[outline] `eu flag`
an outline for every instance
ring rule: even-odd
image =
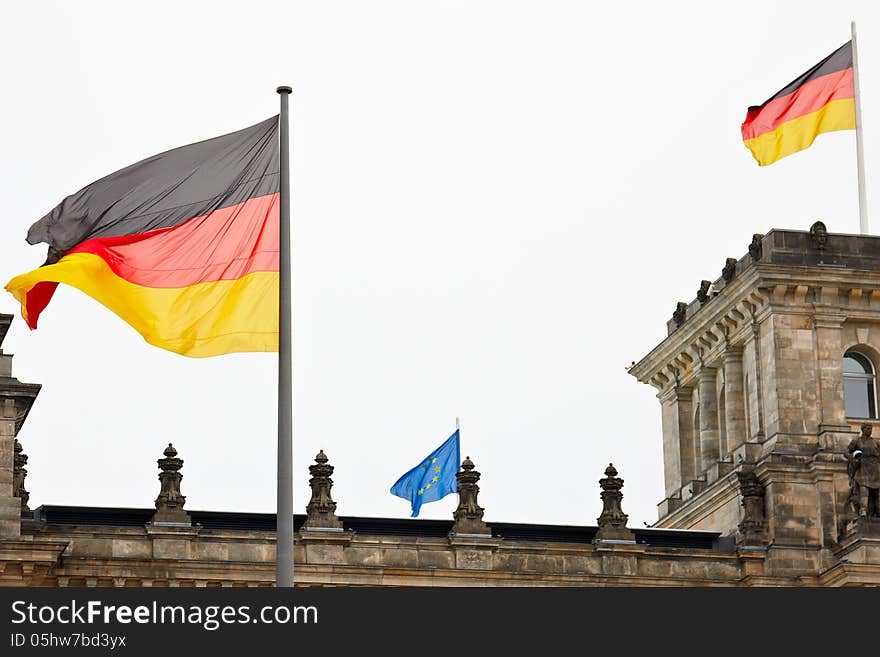
[[[418,465],[402,476],[389,491],[394,495],[410,500],[412,507],[412,517],[417,517],[422,504],[439,500],[449,494],[457,491],[457,482],[455,476],[460,467],[459,429],[457,430],[439,447],[430,454]]]

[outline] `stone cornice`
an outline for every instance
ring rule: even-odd
[[[304,527],[298,532],[297,537],[299,543],[318,543],[323,544],[346,545],[351,543],[354,536],[354,532],[340,529],[336,530],[332,528],[308,528]]]
[[[48,574],[61,563],[62,556],[71,541],[65,540],[35,540],[29,536],[21,539],[0,539],[0,564],[17,562],[29,564],[32,571],[36,566],[44,574]],[[2,574],[2,568],[0,568],[0,574]]]
[[[760,267],[751,267],[748,271],[725,287],[681,327],[672,333],[630,369],[629,373],[642,382],[650,384],[662,391],[678,376],[680,385],[684,378],[682,374],[686,373],[694,362],[709,363],[716,360],[730,342],[730,337],[742,330],[743,325],[749,324],[755,311],[766,303],[766,296],[759,291]]]
[[[682,326],[673,332],[630,369],[629,373],[644,383],[649,383],[662,393],[670,387],[689,383],[701,364],[714,365],[728,348],[739,348],[749,337],[754,325],[759,324],[772,313],[780,312],[813,316],[818,328],[836,328],[848,321],[880,321],[880,272],[876,271],[757,263],[724,288]]]
[[[146,523],[145,528],[145,532],[148,537],[155,539],[178,539],[191,540],[199,536],[201,532],[201,528],[197,526],[187,526],[183,524],[178,525]]]
[[[16,436],[21,429],[41,388],[40,384],[23,383],[14,378],[8,377],[0,377],[0,404],[9,399],[14,406],[13,410]],[[4,416],[4,410],[0,407],[0,417]]]

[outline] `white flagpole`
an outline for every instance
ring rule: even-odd
[[[868,223],[866,193],[863,147],[862,120],[861,112],[859,74],[856,29],[856,22],[851,21],[852,39],[853,71],[855,114],[857,157],[859,202],[860,233],[864,235],[868,234],[869,228]]]
[[[278,402],[277,477],[276,587],[294,587],[294,543],[292,463],[293,459],[292,392],[291,300],[290,249],[289,142],[289,99],[292,89],[288,86],[279,86],[276,91],[280,96],[279,134],[280,140],[280,227],[279,272],[280,286],[279,309]]]

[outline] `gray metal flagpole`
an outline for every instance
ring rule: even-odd
[[[859,201],[860,233],[864,235],[869,231],[867,208],[863,147],[862,121],[860,101],[860,89],[856,29],[856,23],[852,20],[851,25],[852,39],[853,73],[855,112],[857,159]]]
[[[280,96],[280,232],[279,267],[280,281],[279,314],[278,401],[277,486],[276,587],[292,587],[294,580],[293,482],[292,473],[293,459],[292,436],[292,358],[291,337],[290,196],[289,173],[289,129],[288,122],[289,100],[292,89],[288,86],[279,86],[276,91]]]

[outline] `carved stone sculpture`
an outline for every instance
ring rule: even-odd
[[[728,283],[732,281],[736,274],[736,270],[737,262],[736,258],[730,257],[726,259],[724,268],[722,270],[722,277],[724,281]]]
[[[755,261],[759,261],[762,257],[762,241],[764,236],[763,234],[755,233],[748,248],[749,256]]]
[[[707,280],[702,280],[696,296],[701,305],[706,303],[710,300],[709,291],[711,286],[711,282]]]
[[[812,239],[816,246],[820,251],[825,249],[828,239],[828,233],[825,224],[821,221],[817,221],[810,227],[810,234]]]
[[[28,456],[23,453],[23,448],[16,438],[14,444],[13,483],[13,496],[18,497],[21,501],[21,511],[23,516],[31,516],[31,511],[28,506],[29,494],[25,487],[25,480],[27,475],[27,471],[25,467],[28,461]]]
[[[852,520],[860,517],[873,518],[880,518],[880,441],[872,436],[872,425],[863,423],[860,436],[851,441],[848,447],[848,471],[850,482],[850,497],[848,503]]]
[[[308,515],[302,527],[309,529],[342,529],[342,524],[335,514],[336,505],[331,496],[331,490],[333,483],[331,478],[335,467],[328,464],[328,458],[321,449],[315,458],[316,464],[309,467],[309,471],[312,476],[309,482],[311,489],[311,498],[306,508]]]
[[[672,317],[677,327],[679,327],[685,322],[687,310],[687,303],[683,302],[678,302],[675,310]]]

